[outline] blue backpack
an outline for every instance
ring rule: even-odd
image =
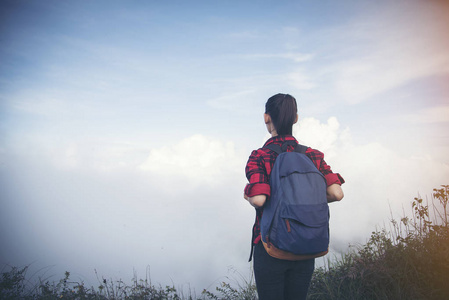
[[[293,142],[286,142],[281,147],[272,143],[265,147],[278,153],[270,177],[271,196],[264,208],[260,226],[263,245],[269,254],[274,257],[287,260],[302,260],[322,256],[328,253],[329,239],[329,208],[326,195],[327,184],[323,175],[315,166],[311,160],[305,153],[307,147]],[[288,145],[295,145],[295,152],[285,152]]]

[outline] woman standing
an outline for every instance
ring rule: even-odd
[[[245,188],[244,197],[250,204],[256,208],[256,220],[253,228],[252,249],[251,258],[254,250],[254,270],[257,289],[260,300],[305,299],[314,269],[315,259],[299,260],[295,261],[278,259],[270,256],[262,245],[260,231],[260,222],[263,212],[265,202],[269,201],[271,192],[269,180],[273,165],[278,154],[265,147],[271,144],[282,146],[286,141],[297,145],[296,139],[292,135],[292,126],[298,121],[297,106],[295,98],[287,94],[278,94],[269,98],[265,106],[264,120],[268,131],[271,135],[262,148],[252,151],[246,166],[246,175],[249,182]],[[343,197],[341,186],[345,180],[337,173],[333,173],[329,165],[325,163],[323,153],[314,149],[308,148],[305,153],[324,176],[327,184],[327,202],[340,201]],[[295,145],[288,145],[287,152],[294,151]]]

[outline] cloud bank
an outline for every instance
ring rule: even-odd
[[[127,143],[86,140],[48,147],[38,139],[19,142],[29,147],[5,147],[3,151],[8,158],[1,165],[2,198],[6,200],[2,211],[1,238],[4,243],[2,257],[7,258],[7,263],[18,265],[34,262],[40,266],[56,265],[60,273],[65,268],[77,274],[84,274],[86,280],[94,283],[93,269],[112,276],[131,278],[133,268],[143,276],[148,265],[154,279],[163,283],[190,284],[198,289],[214,284],[232,268],[245,274],[250,266],[247,262],[254,211],[242,197],[245,182],[244,167],[250,153],[230,140],[224,140],[197,134],[159,147],[141,147]],[[449,166],[437,162],[428,156],[403,156],[378,143],[359,145],[352,142],[350,128],[342,128],[337,118],[331,117],[325,123],[313,118],[302,119],[294,128],[294,134],[300,142],[323,151],[328,163],[345,178],[343,202],[331,204],[332,239],[331,250],[335,253],[346,251],[349,244],[363,243],[374,227],[389,219],[390,207],[394,214],[401,214],[403,208],[407,212],[410,201],[419,193],[426,194],[449,178]],[[28,149],[33,149],[31,157]]]

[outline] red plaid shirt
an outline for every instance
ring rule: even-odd
[[[265,147],[270,144],[276,144],[280,146],[287,141],[294,141],[297,143],[296,139],[290,135],[271,137],[264,145],[264,147],[259,149],[252,152],[248,160],[245,171],[246,171],[246,176],[249,182],[246,186],[244,191],[246,195],[250,197],[263,194],[268,196],[269,198],[271,191],[269,184],[269,179],[273,165],[278,154],[277,153],[266,148]],[[306,155],[310,158],[317,168],[324,176],[329,187],[332,184],[342,184],[346,181],[337,173],[333,173],[329,165],[324,160],[324,154],[317,150],[310,148],[306,149]],[[260,220],[263,212],[263,208],[256,209],[256,220],[253,229],[253,243],[256,244],[260,241]],[[288,146],[287,151],[290,152],[294,151],[294,146]]]

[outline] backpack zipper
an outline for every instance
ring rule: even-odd
[[[285,222],[287,227],[287,231],[290,232],[291,232],[291,229],[290,224],[288,219],[285,219]]]

